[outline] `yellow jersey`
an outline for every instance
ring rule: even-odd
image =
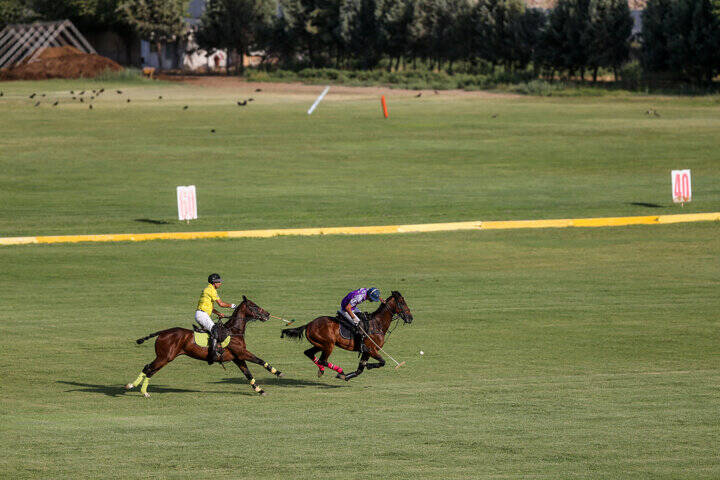
[[[209,316],[212,314],[213,306],[213,302],[218,300],[219,297],[215,288],[212,284],[208,284],[208,286],[203,290],[198,303],[197,310],[205,311]]]

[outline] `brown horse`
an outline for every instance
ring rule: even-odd
[[[247,322],[255,320],[268,321],[269,313],[248,299],[243,295],[243,300],[237,307],[224,325],[230,332],[231,340],[221,356],[215,359],[220,362],[233,361],[245,375],[254,391],[262,395],[266,394],[256,383],[246,363],[248,361],[261,365],[271,373],[279,377],[284,376],[281,372],[247,350],[244,335]],[[156,359],[146,365],[135,381],[124,386],[128,391],[142,383],[141,391],[146,398],[150,396],[147,392],[148,380],[163,367],[180,355],[186,355],[197,360],[207,360],[208,354],[208,348],[198,346],[194,341],[194,334],[192,330],[176,327],[153,333],[136,341],[139,345],[153,337],[157,337],[155,344]]]
[[[385,336],[393,319],[397,315],[401,317],[405,323],[412,323],[413,317],[402,295],[398,291],[393,291],[390,297],[383,302],[376,311],[371,314],[370,327],[377,327],[372,331],[367,332],[375,343],[370,342],[367,338],[363,340],[369,352],[362,353],[357,371],[345,374],[342,368],[327,361],[335,345],[349,351],[360,350],[354,339],[345,339],[340,334],[340,325],[335,317],[325,316],[318,317],[306,325],[295,328],[282,330],[281,337],[287,336],[293,338],[301,339],[303,335],[314,346],[303,352],[318,368],[318,377],[323,375],[325,366],[337,372],[337,377],[347,381],[361,374],[365,368],[371,369],[383,367],[385,363],[376,346],[382,347],[385,341]],[[376,359],[378,363],[367,363],[369,357]],[[315,355],[319,351],[323,351],[319,359]]]

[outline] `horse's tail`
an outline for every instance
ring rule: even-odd
[[[283,329],[281,332],[281,339],[286,335],[291,338],[294,338],[299,340],[302,339],[309,324],[300,327]]]
[[[137,339],[136,342],[137,344],[141,344],[147,340],[158,335],[162,333],[164,331],[158,331],[142,338]]]

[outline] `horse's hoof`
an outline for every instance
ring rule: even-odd
[[[278,371],[276,375],[276,376],[280,378],[280,377],[284,377],[284,374],[283,373]]]
[[[337,379],[346,380],[346,376],[344,374],[338,373],[336,376]]]
[[[144,392],[144,397],[146,398],[150,398],[150,394],[146,392],[145,394]]]
[[[260,394],[260,396],[265,396],[268,394],[264,391],[262,391],[258,394]]]
[[[129,383],[124,386],[125,390],[130,390],[135,387],[134,386],[132,383]]]
[[[317,374],[318,378],[322,377],[324,373],[324,370],[318,370],[318,373]]]

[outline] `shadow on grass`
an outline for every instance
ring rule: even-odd
[[[145,218],[139,218],[141,219],[136,219],[133,221],[160,225],[170,224],[170,222],[162,220],[157,220]]]
[[[298,379],[283,377],[282,378],[272,377],[273,378],[262,379],[258,379],[258,384],[262,387],[274,388],[279,387],[286,387],[291,388],[302,387],[325,388],[325,389],[342,388],[347,382],[337,379],[338,384],[336,385],[323,383],[315,381],[309,381]],[[225,378],[214,383],[223,384],[234,384],[249,385],[248,381],[243,377],[238,378]],[[329,376],[327,372],[325,376]],[[335,374],[333,371],[333,377]]]
[[[657,204],[653,203],[639,202],[633,202],[629,205],[638,206],[652,208],[664,208],[664,205]]]
[[[112,397],[116,397],[121,396],[127,393],[139,391],[139,387],[130,391],[126,391],[123,385],[102,385],[65,381],[59,381],[57,383],[78,387],[66,391],[69,392],[76,392],[97,393]],[[188,390],[190,389],[171,388],[150,383],[148,391],[152,394],[155,393],[192,393],[215,394],[239,394],[251,396],[255,394],[246,392],[218,391]]]

